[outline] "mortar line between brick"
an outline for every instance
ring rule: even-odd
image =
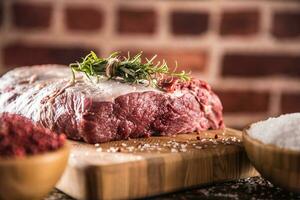
[[[279,114],[280,112],[281,95],[281,91],[278,89],[272,89],[274,90],[270,90],[270,94],[269,107],[269,115],[274,116]]]
[[[261,20],[260,21],[260,35],[257,36],[261,38],[264,40],[272,40],[271,30],[272,22],[272,11],[269,5],[270,4],[265,4],[267,5],[263,5],[260,9]]]
[[[214,86],[220,88],[224,90],[229,90],[233,88],[236,90],[248,90],[263,91],[268,91],[272,90],[273,91],[278,90],[283,91],[300,92],[300,81],[296,79],[290,80],[292,79],[282,78],[271,78],[273,77],[267,78],[266,77],[260,78],[237,78],[231,77],[233,78],[226,78],[220,79],[219,83]],[[251,82],[251,84],[248,83]]]
[[[50,26],[49,29],[53,31],[54,35],[58,37],[64,32],[64,25],[63,8],[63,2],[61,1],[54,1],[53,4],[53,13]],[[49,35],[49,32],[48,33]]]
[[[221,61],[223,52],[222,51],[219,47],[219,30],[221,17],[221,13],[219,5],[219,2],[215,2],[215,3],[212,10],[211,10],[209,14],[210,16],[210,25],[209,30],[214,30],[210,33],[212,36],[211,41],[209,60],[208,69],[207,71],[210,82],[213,84],[218,80],[220,76],[221,67]]]
[[[169,5],[168,7],[166,3],[160,3],[159,10],[157,7],[156,9],[157,15],[158,27],[157,29],[159,37],[161,41],[165,41],[170,37],[171,33],[171,29],[170,22],[171,24],[170,13],[171,15]]]
[[[115,31],[116,23],[117,7],[115,3],[115,1],[108,1],[104,8],[104,6],[103,5],[103,9],[105,9],[104,16],[104,25],[102,28],[103,30],[102,35],[98,36],[97,41],[97,47],[101,52],[102,56],[107,56],[113,51],[115,47],[111,45],[111,41],[116,37]],[[103,39],[104,37],[104,40],[100,40]]]
[[[300,46],[300,41],[294,41],[278,43],[273,45],[268,42],[264,42],[260,40],[255,40],[254,37],[253,41],[249,41],[247,46],[241,41],[234,41],[226,39],[218,40],[218,48],[222,48],[229,51],[238,51],[243,50],[245,53],[254,51],[260,51],[269,53],[282,52],[292,53],[299,54]],[[157,48],[161,46],[176,47],[184,45],[187,48],[200,48],[207,47],[213,39],[212,35],[201,36],[201,41],[197,40],[196,42],[192,37],[189,41],[178,37],[175,45],[172,40],[165,41],[162,45],[160,40],[155,41],[149,40],[144,40],[148,37],[140,36],[123,36],[117,35],[111,43],[114,44],[119,44],[120,46],[124,46],[133,45],[138,43],[140,47],[143,46],[151,48]],[[43,41],[50,42],[54,44],[64,42],[68,43],[77,42],[79,40],[84,43],[91,43],[90,41],[97,40],[101,42],[108,42],[107,38],[102,36],[97,33],[93,33],[89,34],[89,40],[86,40],[86,35],[78,34],[67,36],[62,34],[60,38],[53,38],[47,31],[35,32],[27,35],[28,31],[20,31],[17,33],[15,33],[15,29],[10,29],[9,38],[19,38],[21,35],[24,40],[32,41],[34,42]],[[4,30],[4,33],[7,33],[7,30]]]

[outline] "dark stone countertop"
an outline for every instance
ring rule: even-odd
[[[283,200],[288,199],[300,199],[300,194],[293,193],[285,191],[280,188],[273,186],[271,183],[260,177],[253,177],[251,178],[241,179],[241,180],[222,183],[212,185],[195,189],[174,193],[160,196],[149,199],[152,200],[157,200],[180,199],[186,200],[197,199],[219,199],[234,200],[239,199],[262,200],[266,199],[270,200],[275,199]],[[53,190],[49,196],[43,200],[74,200],[68,196],[57,190]]]

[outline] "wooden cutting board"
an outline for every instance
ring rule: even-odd
[[[122,141],[112,142],[99,145],[91,145],[78,142],[71,142],[72,148],[69,163],[63,176],[56,188],[77,199],[116,199],[139,198],[152,196],[175,191],[206,184],[243,178],[258,175],[249,162],[241,142],[241,131],[226,128],[225,130],[211,131],[207,131],[200,134],[184,134],[173,137],[155,137]]]

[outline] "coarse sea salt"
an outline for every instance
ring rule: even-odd
[[[255,123],[250,126],[248,133],[251,137],[256,139],[266,144],[271,144],[275,145],[279,147],[286,148],[293,150],[300,150],[300,113],[290,113],[292,114],[287,114],[274,118],[270,118],[266,120]]]

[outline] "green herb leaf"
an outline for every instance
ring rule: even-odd
[[[162,63],[158,62],[155,65],[153,62],[157,56],[155,55],[150,59],[146,59],[145,63],[142,62],[142,52],[139,53],[132,58],[130,56],[128,52],[128,57],[121,57],[118,51],[111,54],[108,58],[101,58],[97,56],[93,51],[79,62],[73,63],[69,65],[72,71],[73,77],[74,82],[76,78],[76,72],[83,72],[91,81],[91,77],[97,77],[97,81],[102,76],[106,77],[109,79],[118,80],[129,83],[143,84],[147,82],[155,87],[159,81],[167,77],[178,78],[182,81],[186,81],[190,80],[190,76],[185,71],[177,72],[170,72],[167,64],[163,59]],[[177,62],[176,67],[177,69]]]

